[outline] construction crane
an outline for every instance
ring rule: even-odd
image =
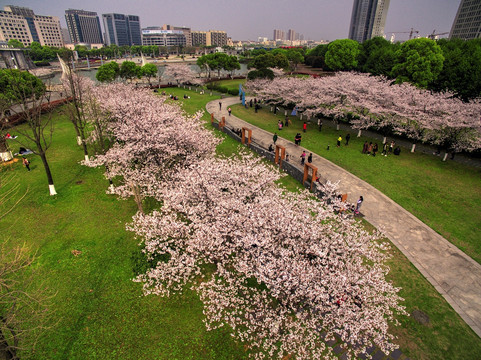
[[[427,37],[433,40],[437,40],[438,38],[438,36],[443,35],[449,34],[449,32],[438,33],[434,33],[437,31],[435,30],[433,30],[432,34],[428,35]]]
[[[419,32],[418,30],[414,30],[412,27],[410,31],[396,32],[390,32],[392,33],[390,41],[393,42],[394,42],[395,35],[393,34],[400,33],[409,33],[409,40],[411,40],[413,35],[414,34],[418,34]]]

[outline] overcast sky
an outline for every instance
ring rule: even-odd
[[[65,18],[65,10],[69,8],[93,11],[99,14],[113,12],[140,16],[141,27],[158,26],[165,24],[191,27],[192,30],[225,30],[233,40],[257,40],[258,36],[272,38],[274,29],[286,30],[291,29],[303,35],[305,39],[320,40],[331,40],[347,38],[353,3],[353,0],[180,0],[0,0],[1,9],[6,5],[15,5],[29,7],[38,15],[50,15],[59,17],[63,27],[66,27]],[[408,31],[412,28],[419,31],[419,35],[424,36],[433,32],[449,32],[461,0],[391,0],[385,28],[388,40],[392,32]],[[396,40],[406,40],[410,34],[396,34]]]

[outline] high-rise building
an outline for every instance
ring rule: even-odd
[[[468,39],[481,38],[481,1],[477,0],[461,0],[449,37],[452,38]]]
[[[33,41],[39,42],[43,46],[62,47],[64,43],[62,37],[59,19],[53,16],[49,16],[37,15],[29,8],[9,5],[4,7],[4,11],[0,11],[0,41],[8,41],[12,39],[18,40],[28,47]]]
[[[289,28],[287,35],[287,40],[289,41],[293,41],[297,40],[296,37],[296,32],[294,30],[290,29]]]
[[[349,38],[357,41],[361,43],[376,36],[384,36],[384,29],[390,0],[354,0],[351,20],[349,32]]]
[[[281,30],[277,29],[274,29],[273,39],[274,41],[281,40],[285,40],[285,32]]]
[[[103,43],[99,17],[96,12],[80,10],[69,9],[65,11],[65,16],[71,40],[74,44],[78,43],[97,44]]]
[[[105,33],[105,42],[108,46],[114,44],[120,46],[142,45],[140,22],[139,17],[134,15],[127,15],[112,13],[110,14],[102,14]]]

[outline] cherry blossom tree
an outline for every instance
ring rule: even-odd
[[[196,74],[188,65],[175,63],[174,64],[170,64],[166,66],[164,71],[163,76],[169,79],[173,79],[179,84],[184,84],[188,83],[193,85],[197,85],[203,82],[197,78]]]
[[[442,143],[446,139],[454,139],[455,144],[449,145],[459,151],[469,151],[481,148],[481,136],[479,116],[481,112],[481,101],[475,100],[466,104],[449,93],[435,93],[417,88],[407,83],[394,84],[386,78],[348,72],[342,72],[332,76],[317,78],[277,78],[272,81],[264,80],[249,81],[246,85],[246,89],[262,100],[278,102],[288,106],[294,104],[307,115],[320,115],[336,119],[343,118],[350,114],[350,122],[353,127],[359,129],[373,128],[382,132],[387,129],[395,133],[404,135],[415,141],[429,142],[433,144]],[[467,136],[448,136],[454,132]]]
[[[109,169],[106,175],[109,179],[117,178],[116,186],[111,187],[111,192],[127,198],[133,194],[141,211],[141,199],[146,196],[154,196],[159,184],[181,168],[204,156],[211,156],[218,141],[210,132],[203,128],[200,118],[202,114],[200,112],[190,117],[184,115],[178,106],[166,103],[164,99],[154,95],[147,89],[136,89],[128,85],[116,84],[110,84],[99,88],[96,92],[98,103],[103,111],[108,112],[110,116],[110,121],[107,126],[107,130],[115,140],[114,145],[103,154],[99,154],[91,161],[93,166],[106,165]]]
[[[393,337],[387,331],[389,323],[395,323],[394,314],[404,314],[404,309],[399,303],[398,289],[384,279],[389,269],[383,264],[386,258],[386,244],[375,241],[376,237],[367,233],[354,221],[339,217],[306,192],[299,194],[287,193],[275,184],[280,175],[274,169],[251,156],[232,159],[206,158],[176,173],[166,187],[161,188],[157,195],[163,202],[162,209],[148,214],[137,213],[130,228],[143,239],[146,253],[153,267],[137,277],[137,281],[144,282],[144,293],[168,296],[173,292],[179,292],[192,283],[204,304],[205,323],[209,330],[229,324],[234,335],[248,347],[255,358],[279,358],[291,354],[300,359],[334,358],[331,351],[321,339],[321,330],[326,332],[326,339],[337,337],[347,343],[357,345],[347,351],[355,355],[374,343],[387,352],[394,350]],[[215,270],[209,275],[204,275],[202,269],[207,266]],[[184,181],[189,175],[196,181]]]

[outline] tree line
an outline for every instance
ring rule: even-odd
[[[443,39],[436,41],[425,38],[412,39],[403,43],[392,43],[380,37],[376,37],[360,44],[353,40],[347,39],[336,40],[328,44],[318,46],[307,53],[305,60],[306,64],[314,67],[318,67],[328,71],[356,71],[384,76],[397,82],[409,82],[418,87],[440,92],[448,91],[466,102],[481,96],[481,39],[477,39],[465,41],[460,39]]]

